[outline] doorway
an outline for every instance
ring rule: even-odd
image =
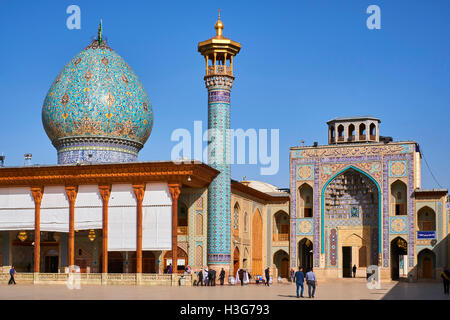
[[[400,256],[404,256],[407,255],[407,243],[403,238],[399,237],[398,237],[391,241],[390,252],[391,250],[391,279],[394,280],[399,280],[400,278]]]
[[[342,247],[343,261],[343,277],[352,277],[352,247],[346,246],[344,247]]]
[[[432,274],[432,269],[433,269],[432,265],[432,261],[430,257],[425,257],[423,260],[423,278],[427,279],[431,279],[433,277]]]
[[[44,272],[49,273],[58,273],[58,264],[59,260],[58,251],[56,250],[51,249],[46,252],[44,259]]]
[[[237,247],[236,247],[234,251],[233,257],[233,261],[234,271],[233,275],[236,275],[239,268],[240,268],[240,265],[239,260],[240,262],[239,255],[239,251]]]
[[[299,242],[298,246],[299,256],[299,260],[298,265],[302,267],[305,273],[313,267],[313,242],[308,239],[304,238]]]

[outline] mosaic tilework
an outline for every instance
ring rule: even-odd
[[[149,98],[137,77],[125,61],[104,42],[99,46],[95,39],[91,44],[69,61],[59,74],[51,86],[44,101],[42,111],[42,119],[45,131],[56,148],[67,147],[67,142],[74,138],[79,142],[84,137],[103,139],[118,139],[112,146],[119,149],[125,145],[122,140],[129,141],[134,144],[135,149],[140,150],[150,135],[153,123],[153,112]],[[100,161],[126,161],[128,156],[119,156],[103,157],[100,151],[94,159]],[[70,161],[80,158],[73,154],[78,152],[82,153],[84,149],[80,148],[71,151],[70,155],[59,156],[59,161]],[[117,154],[122,150],[116,150]]]
[[[407,234],[408,232],[408,217],[406,216],[398,216],[394,217],[390,217],[390,221],[389,226],[390,224],[390,228],[389,230],[390,234]]]
[[[229,159],[230,155],[230,138],[226,130],[230,128],[230,95],[232,84],[232,78],[225,76],[215,76],[211,77],[207,77],[205,81],[208,91],[208,125],[210,142],[208,152],[208,164],[221,172],[213,181],[208,188],[208,207],[207,260],[208,264],[227,264],[231,263],[231,221],[230,216],[231,190],[230,186],[231,176],[231,168]]]
[[[314,176],[314,166],[312,165],[297,165],[297,180],[313,180]]]
[[[337,230],[335,229],[331,229],[329,233],[329,247],[330,245],[329,252],[330,252],[329,263],[330,266],[335,267],[337,266],[337,246],[338,248],[337,241]]]
[[[407,200],[407,211],[408,223],[407,227],[408,231],[408,241],[407,239],[408,247],[408,261],[409,267],[414,267],[414,258],[415,254],[414,249],[414,212],[413,189],[413,181],[414,177],[413,164],[413,153],[405,153],[407,154],[395,155],[387,155],[384,157],[383,178],[383,195],[384,199],[383,204],[383,267],[389,267],[390,259],[389,252],[390,248],[389,237],[389,208],[390,204],[389,187],[390,183],[389,178],[389,174],[390,168],[389,163],[394,160],[401,161],[407,160],[407,175],[408,179],[407,192],[408,197]]]
[[[297,220],[297,224],[298,226],[296,234],[299,235],[312,235],[313,233],[313,218],[298,218]]]
[[[406,176],[407,172],[407,162],[406,160],[403,160],[399,161],[389,161],[389,177],[402,177]]]
[[[92,150],[90,149],[86,150],[80,149],[82,150],[64,151],[58,151],[58,164],[68,163],[87,162],[102,163],[107,162],[111,163],[116,162],[132,162],[137,161],[137,156],[133,154],[120,151],[113,151],[108,149],[102,150]]]

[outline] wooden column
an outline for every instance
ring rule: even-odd
[[[169,190],[171,194],[172,200],[172,267],[173,273],[177,273],[177,249],[178,245],[177,241],[178,231],[177,232],[178,226],[177,222],[178,212],[178,198],[181,192],[181,184],[169,184]]]
[[[108,206],[111,190],[111,185],[99,185],[99,189],[102,200],[102,257],[102,268],[101,273],[108,273]]]
[[[75,263],[75,247],[74,249],[75,239],[74,218],[75,212],[74,212],[76,196],[77,196],[78,187],[76,186],[66,186],[65,191],[66,189],[66,194],[69,200],[69,224],[68,247],[68,265],[72,267]]]
[[[35,216],[34,251],[34,272],[39,274],[40,268],[40,209],[43,193],[43,187],[31,187],[32,197],[33,195],[35,206]]]
[[[145,184],[133,184],[133,187],[137,202],[137,219],[136,242],[136,273],[142,273],[142,204],[145,191]]]

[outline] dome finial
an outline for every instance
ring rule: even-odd
[[[215,25],[216,32],[216,36],[218,37],[222,37],[222,34],[224,26],[221,20],[220,19],[220,9],[218,9],[218,19]]]
[[[102,39],[102,19],[100,19],[100,23],[98,29],[98,37],[97,39],[99,43],[99,45],[101,45]]]

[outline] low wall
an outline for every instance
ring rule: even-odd
[[[76,279],[80,279],[80,283],[86,285],[135,285],[166,286],[192,286],[192,275],[176,274],[154,274],[112,273],[107,274],[95,273],[73,273],[72,276]],[[69,279],[69,273],[17,273],[15,277],[15,282],[22,284],[66,284]],[[7,284],[10,278],[10,275],[6,273],[0,273],[0,284]]]

